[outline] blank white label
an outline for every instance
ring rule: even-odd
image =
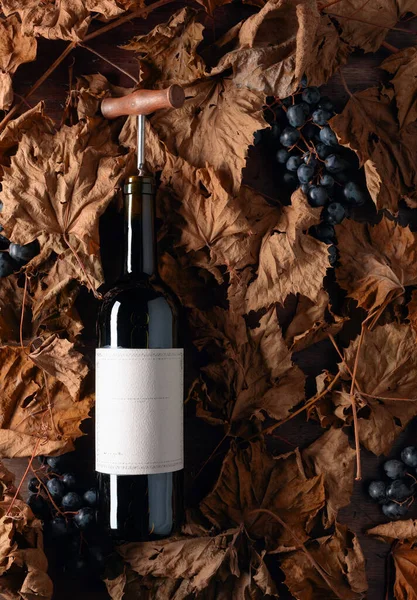
[[[172,472],[183,468],[183,349],[137,349],[103,348],[96,350],[96,468],[98,472],[116,475],[133,475]]]

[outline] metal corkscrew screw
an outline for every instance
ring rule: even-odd
[[[125,96],[117,98],[112,97],[104,99],[101,104],[101,111],[104,117],[108,119],[113,119],[120,116],[137,115],[137,167],[139,175],[145,175],[145,116],[163,108],[180,108],[184,105],[185,96],[183,88],[175,84],[165,89],[157,90],[139,89]]]

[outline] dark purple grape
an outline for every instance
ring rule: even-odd
[[[315,168],[317,166],[318,162],[318,161],[315,155],[311,152],[307,152],[303,154],[302,159],[305,163]]]
[[[51,521],[50,526],[50,531],[53,538],[61,538],[69,536],[73,531],[73,527],[70,521],[66,519],[62,516],[58,515]]]
[[[338,146],[338,142],[337,138],[335,134],[330,127],[329,125],[323,127],[320,131],[319,135],[320,139],[325,145],[330,146]]]
[[[3,203],[4,202],[0,201],[0,212],[2,212],[3,208]],[[0,185],[0,192],[2,188],[1,185],[0,183]]]
[[[0,234],[0,250],[6,250],[8,249],[10,245],[10,241],[4,236]]]
[[[382,510],[385,516],[391,520],[398,520],[404,517],[408,513],[408,508],[404,505],[399,504],[392,501],[382,505]]]
[[[67,491],[72,491],[76,489],[77,487],[77,481],[75,475],[71,473],[66,473],[62,475],[62,480],[65,486]]]
[[[331,113],[322,109],[316,109],[312,114],[312,118],[313,122],[320,126],[323,126],[327,124],[327,121],[332,117]]]
[[[283,176],[283,181],[286,186],[291,189],[296,189],[298,186],[298,180],[296,174],[292,172],[286,172]]]
[[[408,466],[413,467],[417,467],[417,448],[413,446],[409,446],[405,448],[404,448],[401,453],[401,458],[404,463]]]
[[[108,554],[102,546],[96,545],[91,545],[88,549],[90,558],[93,565],[97,570],[101,571],[105,567],[106,561]]]
[[[302,95],[302,100],[305,102],[309,104],[314,104],[318,103],[321,97],[320,91],[317,87],[311,86],[313,87],[308,87],[303,90]]]
[[[306,88],[308,86],[307,79],[306,75],[303,75],[300,81],[300,87],[302,88]]]
[[[318,104],[318,108],[329,112],[332,113],[334,112],[334,108],[333,104],[330,99],[326,96],[323,96],[320,100]]]
[[[74,520],[76,524],[81,530],[85,530],[90,528],[94,525],[95,521],[95,513],[93,509],[89,507],[85,507],[80,509],[74,517]]]
[[[41,483],[39,481],[37,477],[33,477],[29,480],[28,485],[28,489],[30,492],[37,493],[42,489]]]
[[[281,100],[281,103],[286,107],[288,107],[292,105],[292,97],[290,96]]]
[[[336,202],[332,202],[324,208],[321,216],[324,221],[332,225],[340,224],[343,220],[345,216],[345,209],[342,204]]]
[[[296,129],[293,127],[286,127],[283,131],[280,137],[280,141],[283,146],[286,147],[290,147],[295,145],[298,141],[300,137],[300,132]]]
[[[397,479],[388,484],[386,491],[386,496],[391,500],[397,501],[401,502],[412,496],[412,491],[408,485],[403,481]]]
[[[91,572],[89,568],[88,561],[82,556],[77,556],[69,559],[65,567],[65,572],[68,577],[79,580],[82,579],[91,578]]]
[[[320,223],[310,228],[310,234],[317,239],[327,244],[333,244],[335,239],[335,232],[333,226],[326,223]]]
[[[316,146],[316,151],[319,157],[323,160],[329,156],[333,152],[332,148],[322,143],[318,143]]]
[[[10,244],[9,249],[10,256],[20,264],[23,265],[28,262],[38,254],[39,254],[40,248],[38,240],[35,240],[25,245],[21,245],[13,243]]]
[[[51,457],[47,457],[46,462],[53,472],[63,473],[67,470],[68,466],[69,458],[68,460],[68,455],[65,454],[63,455]]]
[[[278,140],[280,136],[281,132],[281,128],[277,122],[274,122],[271,127],[270,132],[271,137],[274,139]]]
[[[258,130],[254,132],[253,139],[253,145],[255,146],[259,144],[261,142],[262,138],[262,130]]]
[[[354,205],[359,206],[365,202],[365,198],[364,194],[362,190],[355,182],[350,181],[345,184],[343,191],[344,196],[346,200],[350,205]]]
[[[292,171],[290,172],[296,171],[303,161],[302,160],[299,156],[290,156],[290,157],[287,162],[286,165],[287,170]]]
[[[91,488],[84,493],[83,498],[84,502],[88,505],[94,508],[97,504],[98,498],[97,490],[95,488]]]
[[[308,194],[309,204],[314,207],[324,206],[328,199],[328,194],[326,188],[320,186],[312,185],[309,190]]]
[[[6,277],[12,274],[16,269],[17,271],[19,267],[7,252],[0,252],[0,277]]]
[[[304,194],[307,195],[310,187],[310,184],[306,183],[305,184],[301,184],[300,187]]]
[[[287,119],[290,125],[295,128],[302,127],[305,123],[306,117],[305,112],[303,108],[300,104],[296,104],[289,107],[287,111]]]
[[[82,500],[80,496],[75,492],[69,492],[64,495],[61,502],[62,508],[66,511],[78,511],[82,506]]]
[[[32,511],[35,516],[40,519],[44,520],[48,517],[50,513],[48,505],[44,497],[40,495],[36,494],[31,494],[28,499],[28,504]]]
[[[386,502],[386,486],[385,482],[381,481],[372,481],[369,485],[368,490],[369,496],[374,500],[381,502]]]
[[[406,468],[405,464],[401,461],[394,459],[392,459],[385,462],[383,466],[386,474],[389,478],[394,480],[399,479],[405,476],[406,472]]]
[[[310,113],[311,108],[307,103],[302,101],[302,102],[299,103],[299,106],[301,106],[304,112],[306,118],[307,117],[308,117]]]
[[[328,173],[324,173],[320,178],[319,184],[329,189],[332,189],[334,185],[335,181],[333,177],[329,174]]]
[[[348,166],[345,160],[339,156],[335,154],[330,154],[325,160],[325,165],[328,172],[334,174],[339,173],[345,170]]]
[[[310,165],[305,164],[301,164],[298,168],[297,171],[297,175],[300,182],[301,183],[308,183],[312,178],[314,174],[314,167]]]
[[[336,246],[335,245],[331,245],[328,247],[329,261],[330,265],[333,266],[337,263],[338,257],[338,251]]]
[[[60,479],[54,478],[48,480],[46,485],[49,492],[51,496],[55,502],[60,502],[62,498],[65,493],[65,487],[63,483]]]
[[[306,140],[311,140],[315,139],[318,134],[319,130],[316,125],[310,122],[309,122],[303,127],[302,131],[303,135]]]
[[[289,152],[287,150],[283,149],[279,149],[277,152],[276,156],[278,163],[283,164],[285,164],[290,156]]]

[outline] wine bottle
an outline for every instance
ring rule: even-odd
[[[166,537],[178,530],[182,520],[183,452],[183,350],[178,347],[178,321],[179,313],[176,302],[164,286],[157,273],[154,204],[154,179],[147,174],[127,178],[124,185],[124,266],[122,279],[104,296],[98,319],[98,348],[96,352],[96,466],[99,496],[98,519],[117,540],[134,541]]]

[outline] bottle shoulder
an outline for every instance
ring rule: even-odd
[[[142,305],[158,299],[159,304],[166,303],[177,313],[179,308],[178,302],[171,292],[158,277],[145,277],[136,279],[121,279],[110,289],[105,293],[100,310],[102,314],[108,312],[116,303],[121,304],[133,304]]]

